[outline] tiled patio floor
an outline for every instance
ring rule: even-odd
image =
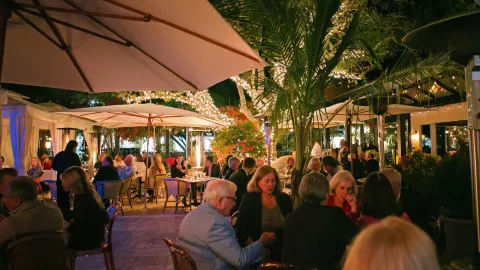
[[[115,221],[113,232],[113,242],[115,265],[118,270],[127,269],[131,270],[135,269],[150,270],[150,269],[173,270],[172,261],[170,257],[169,252],[163,240],[164,237],[175,240],[177,236],[179,225],[187,212],[180,210],[174,215],[174,208],[169,208],[162,214],[164,200],[159,200],[157,204],[148,203],[147,209],[143,209],[143,205],[139,201],[135,201],[131,210],[129,206],[125,206],[125,216],[119,215]],[[105,269],[103,255],[94,256],[77,258],[76,269],[80,270]]]

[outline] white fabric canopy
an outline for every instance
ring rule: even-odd
[[[51,30],[32,0],[14,0],[4,3],[14,10],[12,16],[8,21],[3,65],[2,82],[14,83],[83,91],[108,92],[154,90],[203,90],[232,76],[257,68],[263,67],[265,63],[206,0],[169,0],[165,1],[149,0],[118,0],[114,1],[88,0],[70,0],[77,8],[61,0],[46,0],[40,1],[61,37],[61,41]],[[18,13],[25,17],[53,39],[46,38],[27,23]],[[96,32],[97,36],[65,26],[65,23],[90,31]],[[84,12],[95,12],[94,17],[89,14],[77,14]],[[60,50],[63,41],[67,50]],[[71,57],[66,53],[71,50]],[[73,63],[78,62],[77,68]]]
[[[338,123],[345,124],[347,114],[352,114],[352,123],[360,122],[371,119],[377,116],[370,112],[369,106],[363,106],[355,105],[350,101],[346,101],[344,102],[338,103],[321,110],[317,111],[315,115],[315,122],[317,119],[321,119],[320,124],[327,123],[331,119],[330,123]],[[387,110],[386,115],[394,115],[426,111],[433,109],[406,105],[400,104],[389,104]]]
[[[158,126],[201,127],[211,128],[225,126],[222,122],[210,119],[200,114],[189,111],[156,104],[129,104],[127,105],[119,105],[92,107],[68,110],[57,112],[60,114],[67,114],[84,118],[98,122],[98,124],[109,128],[125,127],[148,126],[149,115],[153,125]]]
[[[18,170],[20,175],[24,175],[30,163],[31,158],[37,155],[39,134],[39,130],[43,128],[51,131],[53,141],[54,153],[58,153],[62,144],[61,137],[61,131],[56,129],[67,127],[84,130],[92,129],[94,122],[84,119],[72,116],[53,113],[48,109],[24,100],[15,94],[4,91],[0,91],[0,95],[6,93],[8,97],[6,104],[2,106],[2,145],[0,151],[4,157],[7,165],[14,167]],[[60,132],[60,138],[57,137]]]

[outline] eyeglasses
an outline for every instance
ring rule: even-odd
[[[235,203],[237,199],[237,197],[233,197],[223,196],[224,198],[228,198],[234,201]]]

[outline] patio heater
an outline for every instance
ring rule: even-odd
[[[70,139],[70,132],[73,130],[80,130],[76,128],[65,127],[63,128],[57,128],[58,130],[62,130],[62,150],[63,150]],[[73,139],[75,140],[76,138],[74,137]]]
[[[473,217],[475,224],[475,240],[474,263],[473,268],[479,270],[480,266],[480,189],[480,80],[480,36],[478,32],[478,27],[480,24],[480,9],[476,9],[466,11],[422,27],[411,32],[404,37],[403,43],[412,48],[425,51],[440,52],[449,52],[451,59],[464,66],[466,78],[467,107],[469,138],[473,208]]]

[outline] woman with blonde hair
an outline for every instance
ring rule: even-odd
[[[257,241],[262,233],[267,232],[275,232],[278,239],[276,243],[268,248],[272,251],[271,258],[276,261],[280,260],[283,227],[286,216],[293,211],[292,202],[289,196],[281,191],[278,174],[276,170],[270,166],[265,165],[258,168],[247,186],[247,193],[244,194],[239,209],[239,214],[236,225],[238,239],[241,246],[246,246],[250,243]]]
[[[149,169],[149,175],[162,174],[166,174],[166,170],[164,165],[162,162],[162,156],[159,154],[154,154],[153,157],[151,161],[152,162]]]
[[[119,168],[125,167],[126,165],[123,159],[124,158],[123,155],[119,154],[117,154],[114,159],[114,167]]]
[[[319,158],[313,157],[312,157],[309,162],[307,167],[310,172],[320,172],[322,163],[321,162]]]
[[[345,213],[352,221],[356,222],[359,217],[360,209],[360,203],[357,197],[358,193],[358,189],[354,178],[350,172],[345,170],[341,170],[335,174],[329,183],[330,189],[330,193],[328,201],[328,205],[340,207]]]
[[[41,163],[44,170],[51,170],[52,161],[50,160],[50,156],[47,154],[43,154],[41,158]]]
[[[435,247],[429,236],[416,226],[397,217],[388,217],[381,221],[368,227],[359,234],[354,241],[349,251],[344,265],[343,270],[382,270],[386,269],[393,270],[440,270]]]
[[[70,236],[70,240],[68,244],[69,248],[80,250],[86,250],[99,248],[104,240],[105,226],[108,223],[109,219],[102,202],[92,183],[88,179],[88,177],[81,167],[73,166],[63,172],[60,177],[62,181],[62,185],[65,191],[70,193],[70,207],[68,212],[64,213],[64,219],[69,223],[66,230]]]
[[[31,161],[30,168],[27,172],[27,175],[32,178],[38,178],[42,175],[42,171],[43,169],[40,161],[38,157],[32,157]]]

